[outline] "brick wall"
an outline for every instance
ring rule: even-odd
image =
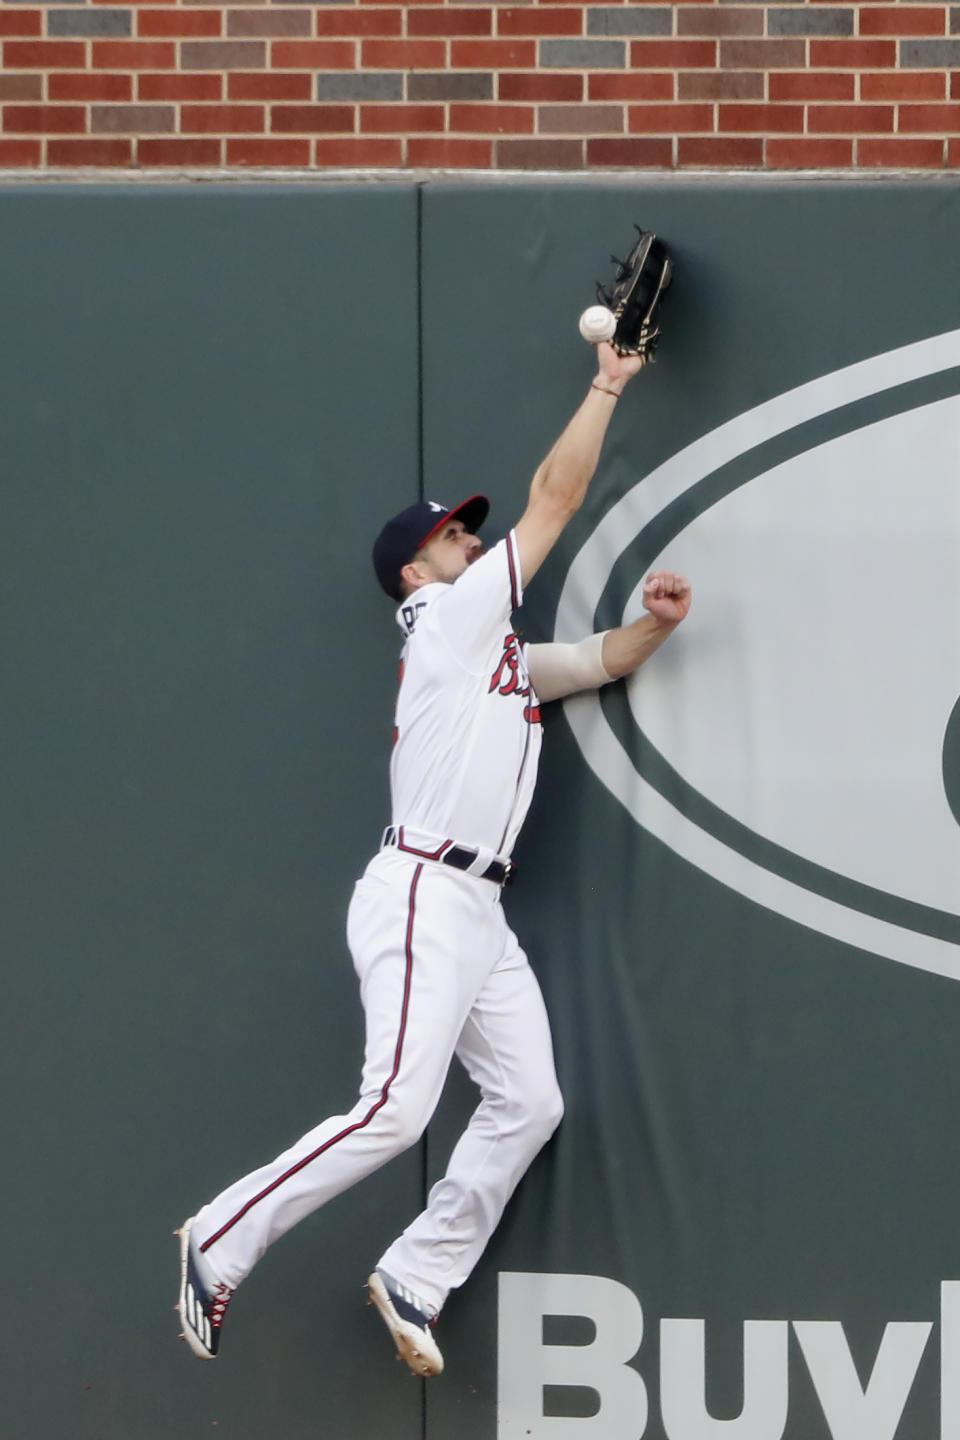
[[[239,0],[219,7],[200,0],[56,0],[0,0],[0,167],[192,167],[704,168],[947,167],[960,165],[960,7],[909,0],[886,4],[731,0],[631,0],[613,5],[564,0],[486,5],[445,0],[298,3]]]

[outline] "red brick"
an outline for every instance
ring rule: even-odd
[[[95,70],[106,69],[133,70],[172,70],[177,68],[176,47],[174,43],[126,41],[94,41],[91,67]]]
[[[96,74],[87,72],[75,73],[61,73],[51,74],[48,78],[48,97],[50,101],[106,101],[123,102],[132,100],[133,87],[131,76],[118,73]]]
[[[446,68],[446,42],[439,40],[382,40],[370,39],[362,42],[361,68],[412,69],[419,68],[439,70]],[[326,65],[319,65],[315,68],[333,68]]]
[[[851,166],[853,154],[853,142],[849,139],[828,139],[803,137],[783,138],[771,137],[766,146],[767,164],[769,168],[796,169],[845,168]]]
[[[249,11],[229,11],[227,18],[227,33],[230,37],[257,38],[305,37],[311,35],[311,15],[303,8],[295,10],[274,8],[266,9],[256,8]]]
[[[591,73],[588,79],[590,101],[643,100],[671,101],[675,98],[674,87],[674,75],[669,72],[640,71],[615,73]]]
[[[355,68],[357,48],[355,42],[338,40],[320,41],[301,40],[297,41],[277,41],[272,44],[271,63],[274,68],[331,70]]]
[[[628,106],[628,127],[631,133],[656,133],[667,135],[714,132],[714,106],[703,104],[680,104],[666,105],[652,104]]]
[[[41,162],[41,142],[37,140],[12,140],[0,138],[0,166],[13,168],[39,166]]]
[[[221,139],[172,138],[140,138],[137,145],[137,163],[144,166],[163,166],[172,168],[220,166],[221,160]]]
[[[910,4],[904,5],[875,7],[871,6],[862,6],[859,11],[859,35],[864,36],[874,36],[885,35],[942,37],[947,33],[945,8],[927,8]]]
[[[197,134],[262,133],[265,127],[265,111],[263,106],[254,105],[200,104],[184,104],[181,109],[180,129],[183,134]]]
[[[896,41],[860,40],[855,39],[810,39],[810,65],[814,67],[854,70],[893,67],[896,63]]]
[[[411,7],[407,11],[407,34],[411,37],[438,36],[489,36],[492,32],[492,18],[490,6],[482,9],[459,7],[419,8]]]
[[[219,74],[158,74],[143,73],[138,78],[138,98],[142,101],[220,101],[223,95],[223,77]]]
[[[451,51],[450,64],[452,68],[482,69],[491,68],[514,69],[534,69],[537,64],[537,49],[535,40],[453,40],[450,47]]]
[[[894,112],[893,106],[859,105],[813,105],[808,108],[808,128],[811,134],[841,133],[855,135],[859,134],[888,132],[893,130]]]
[[[512,105],[455,103],[450,105],[449,128],[451,132],[467,131],[490,135],[509,134],[533,134],[535,112],[533,106]]]
[[[495,149],[495,165],[502,169],[579,169],[583,167],[584,141],[577,139],[551,138],[498,139]]]
[[[316,21],[317,34],[323,36],[398,36],[402,34],[403,14],[402,9],[381,7],[361,9],[356,6],[349,8],[339,8],[321,6],[317,8]]]
[[[595,138],[587,141],[587,163],[588,167],[657,168],[671,167],[672,163],[672,140],[663,138],[621,138]]]
[[[52,139],[47,142],[47,164],[51,166],[70,166],[103,167],[110,166],[129,167],[132,162],[132,139],[99,139]]]
[[[861,74],[859,78],[860,98],[866,101],[910,101],[936,101],[945,99],[946,89],[946,75],[942,72],[913,71],[875,74]]]
[[[960,99],[960,72],[954,72],[951,74],[950,93],[951,99]]]
[[[221,35],[221,10],[187,10],[177,7],[162,10],[142,9],[136,13],[137,35],[142,38],[175,37],[216,37]]]
[[[313,93],[313,77],[305,73],[278,73],[270,71],[261,73],[235,73],[228,76],[228,99],[235,101],[269,100],[310,101]]]
[[[537,130],[540,135],[556,135],[560,134],[592,136],[605,135],[618,135],[625,129],[623,106],[585,105],[544,105],[539,108]]]
[[[720,41],[720,63],[723,68],[791,69],[803,68],[806,63],[806,48],[804,39],[791,38],[779,39],[729,39]]]
[[[271,131],[275,134],[354,133],[355,127],[354,105],[327,105],[321,104],[287,105],[279,104],[271,107]]]
[[[941,168],[944,162],[944,141],[940,139],[890,139],[860,138],[857,143],[857,160],[859,165],[867,167],[889,166],[899,168]]]
[[[490,139],[465,139],[444,136],[440,137],[410,137],[407,148],[407,163],[411,166],[435,168],[466,168],[487,169],[492,165],[493,143]]]
[[[227,165],[270,167],[309,167],[311,160],[311,139],[266,139],[232,138],[227,140]]]
[[[0,71],[0,101],[41,101],[43,97],[43,77],[39,75],[18,74],[14,75],[5,75]]]
[[[508,73],[500,75],[498,81],[498,96],[501,101],[580,101],[583,97],[583,75],[568,73],[549,74],[542,73]]]
[[[443,105],[415,104],[406,105],[396,104],[376,104],[360,106],[360,128],[364,133],[379,134],[400,134],[432,132],[442,132],[446,125]]]
[[[13,10],[0,10],[0,37],[15,36],[40,36],[42,32],[42,12],[17,8]]]
[[[792,101],[853,101],[856,97],[856,78],[854,74],[801,71],[797,72],[773,73],[768,77],[769,97],[773,102]]]
[[[724,132],[749,133],[765,135],[773,133],[802,133],[804,126],[804,106],[798,105],[751,104],[720,104],[717,129]]]
[[[581,36],[583,32],[583,15],[581,10],[534,5],[515,8],[502,8],[497,10],[497,32],[499,36],[541,35],[546,36]]]
[[[83,69],[86,65],[86,47],[84,42],[71,40],[27,41],[7,40],[3,46],[3,57],[4,69],[21,68],[45,70],[58,69]]]
[[[677,166],[755,168],[763,165],[763,140],[759,138],[716,136],[694,137],[680,136],[677,143]]]
[[[900,133],[909,134],[925,133],[939,135],[960,132],[960,104],[904,104],[900,105],[898,113],[898,129]]]
[[[632,42],[630,47],[631,67],[639,69],[673,70],[683,68],[715,68],[717,53],[717,42],[712,40],[691,40],[653,39]]]
[[[677,98],[681,100],[763,100],[765,96],[765,76],[759,71],[694,71],[680,73],[677,77]]]
[[[960,165],[960,144],[957,140],[951,139],[948,143],[947,158],[946,162],[948,166],[953,167]]]
[[[50,105],[3,106],[3,130],[10,134],[83,134],[86,130],[87,111],[84,106]]]
[[[707,5],[690,8],[677,12],[677,34],[682,37],[703,36],[761,36],[764,32],[764,13],[762,7],[756,5],[746,8]]]
[[[399,167],[403,162],[403,143],[401,139],[389,138],[347,138],[317,139],[315,143],[315,165],[323,167],[369,168],[378,167],[388,168]]]

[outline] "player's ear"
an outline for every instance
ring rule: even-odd
[[[402,567],[400,574],[402,580],[408,588],[408,593],[428,583],[430,578],[425,572],[425,568],[420,561],[414,560]]]

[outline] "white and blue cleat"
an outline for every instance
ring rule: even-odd
[[[444,1366],[443,1357],[431,1333],[435,1318],[431,1316],[425,1302],[397,1282],[379,1268],[369,1276],[367,1284],[370,1302],[376,1306],[388,1328],[397,1348],[398,1354],[415,1374],[426,1377],[440,1374]]]
[[[180,1240],[180,1266],[181,1270],[179,1302],[177,1307],[180,1316],[182,1336],[198,1358],[208,1360],[215,1358],[218,1352],[221,1325],[234,1290],[217,1279],[192,1239],[193,1218],[189,1218],[176,1233]]]

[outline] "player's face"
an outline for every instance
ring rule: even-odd
[[[451,520],[416,553],[417,564],[428,568],[432,579],[446,583],[453,583],[484,551],[483,543],[477,536],[468,532],[460,520]]]

